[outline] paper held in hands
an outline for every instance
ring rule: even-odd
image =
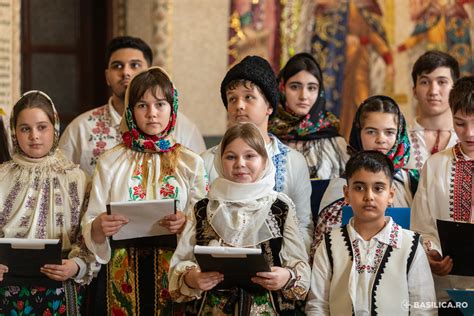
[[[117,213],[123,215],[129,219],[129,222],[120,229],[113,237],[114,240],[123,240],[156,236],[169,235],[170,231],[166,228],[160,225],[159,226],[159,221],[166,216],[176,213],[176,201],[173,199],[164,199],[162,200],[152,200],[125,202],[112,202],[107,207],[107,213],[112,214]]]
[[[199,246],[197,244],[194,248],[194,254],[202,272],[211,272],[215,271],[224,274],[224,281],[217,285],[218,288],[230,288],[235,286],[242,287],[257,287],[250,279],[255,276],[257,272],[270,272],[271,270],[262,253],[260,248],[247,248],[225,247]]]
[[[0,263],[9,267],[9,272],[4,274],[4,279],[0,284],[5,285],[57,286],[61,286],[61,282],[52,280],[40,272],[40,268],[47,264],[56,264],[60,265],[62,261],[61,256],[61,244],[59,239],[32,239],[10,238],[0,238]]]

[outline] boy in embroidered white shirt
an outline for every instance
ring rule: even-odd
[[[420,243],[420,235],[411,231],[403,229],[390,218],[384,215],[386,209],[393,201],[395,191],[392,184],[394,169],[393,164],[387,156],[377,151],[363,151],[356,154],[348,161],[345,172],[347,184],[344,188],[344,198],[353,207],[354,216],[347,225],[327,233],[317,249],[314,259],[310,291],[305,311],[309,315],[370,315],[374,313],[382,315],[436,315],[434,287],[427,258]]]
[[[474,76],[460,78],[454,85],[449,97],[449,101],[453,115],[454,129],[459,139],[459,143],[430,157],[423,167],[418,189],[413,203],[411,215],[411,229],[418,232],[422,235],[436,286],[436,293],[439,301],[449,301],[449,296],[445,290],[447,288],[474,288],[474,277],[450,275],[453,265],[453,260],[448,256],[443,257],[436,224],[436,219],[460,222],[474,223],[473,199],[472,195],[474,156]],[[439,310],[440,315],[453,315],[453,304],[445,306],[446,310]]]
[[[435,50],[431,50],[426,52],[417,59],[412,69],[413,91],[414,96],[417,101],[417,115],[409,132],[410,140],[412,146],[410,152],[410,159],[405,168],[410,169],[416,169],[420,170],[427,159],[433,154],[455,145],[457,141],[457,137],[453,129],[451,118],[451,112],[449,104],[449,93],[455,81],[459,78],[460,74],[458,62],[452,56],[447,53]]]

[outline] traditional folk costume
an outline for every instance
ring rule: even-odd
[[[283,80],[282,73],[280,73],[280,96],[281,101],[278,107],[276,115],[270,119],[269,126],[269,131],[279,138],[282,142],[301,153],[305,157],[309,170],[311,179],[329,179],[338,177],[343,173],[346,163],[349,158],[347,151],[347,144],[343,137],[339,135],[338,131],[339,121],[334,115],[326,110],[326,97],[322,77],[316,78],[320,85],[317,99],[308,114],[302,117],[296,115],[289,110],[284,93],[285,82]],[[308,54],[299,54],[306,58],[311,59],[318,68],[319,66],[312,56]],[[281,70],[284,72],[285,68]]]
[[[282,192],[289,196],[295,205],[300,229],[302,235],[308,251],[311,243],[313,228],[312,216],[310,203],[311,187],[307,166],[303,156],[298,152],[285,145],[274,136],[270,134],[270,143],[266,144],[268,155],[272,159],[275,169],[274,190],[278,192]],[[214,165],[215,157],[219,155],[217,145],[201,154],[211,182],[219,176]]]
[[[443,257],[436,223],[436,219],[460,222],[474,223],[472,184],[474,161],[462,152],[461,145],[457,144],[453,147],[440,152],[430,157],[425,163],[422,171],[418,190],[415,196],[411,213],[411,229],[420,233],[423,237],[424,245],[427,250],[437,250]],[[441,277],[433,274],[438,300],[447,301],[449,297],[445,289],[450,288],[474,288],[474,277],[449,275]]]
[[[402,169],[408,161],[410,154],[410,144],[403,114],[399,111],[398,120],[398,125],[396,141],[393,147],[387,154],[394,165],[395,172],[393,184],[395,188],[395,193],[393,207],[410,207],[412,203],[414,193],[416,190],[418,175],[417,171],[409,171]],[[313,253],[323,237],[323,234],[329,232],[332,228],[341,226],[342,214],[342,207],[348,205],[344,200],[343,193],[343,186],[347,184],[346,178],[331,179],[321,201],[319,213],[314,233],[314,238],[312,248]],[[354,119],[350,139],[350,150],[354,152],[359,152],[363,150],[361,138],[361,110],[364,105],[361,105],[358,110]]]
[[[84,236],[87,246],[96,256],[98,262],[107,265],[102,269],[105,275],[99,275],[98,288],[94,310],[95,315],[175,315],[182,312],[182,307],[172,303],[168,291],[168,276],[169,262],[175,247],[169,244],[167,237],[154,237],[152,241],[140,246],[115,246],[108,240],[103,244],[96,244],[91,237],[92,222],[100,214],[106,211],[106,205],[111,202],[168,199],[177,200],[177,209],[185,212],[188,206],[203,198],[207,193],[208,183],[202,160],[197,154],[175,142],[172,132],[175,125],[178,106],[177,92],[174,88],[174,100],[169,124],[159,136],[149,136],[139,130],[133,117],[133,105],[128,103],[128,89],[125,98],[126,109],[120,127],[122,134],[123,143],[106,152],[99,158],[93,180],[90,200],[84,221]],[[163,172],[162,158],[166,154],[171,154],[178,161],[174,173]]]
[[[436,310],[428,304],[436,301],[435,292],[428,261],[420,241],[420,235],[411,231],[403,229],[389,217],[385,217],[387,223],[383,229],[368,241],[364,240],[355,229],[352,218],[349,224],[333,230],[325,235],[324,240],[319,246],[315,255],[313,266],[310,291],[306,307],[306,315],[437,315]],[[419,303],[425,303],[424,307]]]
[[[0,281],[0,315],[27,315],[31,314],[42,315],[78,315],[83,299],[83,285],[88,284],[101,266],[95,262],[94,258],[80,242],[80,224],[88,183],[88,179],[85,173],[76,165],[67,159],[57,147],[60,132],[59,125],[59,118],[52,102],[46,94],[38,91],[28,91],[23,97],[32,93],[40,93],[50,101],[55,115],[52,123],[55,131],[53,146],[48,154],[41,158],[30,158],[20,148],[15,134],[14,117],[11,118],[11,134],[14,151],[12,160],[0,165],[0,238],[17,238],[60,239],[64,258],[72,259],[79,267],[78,273],[74,278],[63,282],[63,286],[58,288],[49,288],[34,286],[2,286]],[[16,268],[11,266],[10,272]]]
[[[425,133],[426,129],[423,127],[415,120],[413,124],[413,128],[409,132],[410,144],[411,142],[410,158],[405,168],[408,169],[416,169],[421,171],[423,165],[428,158],[432,155],[442,150],[438,146],[439,139],[441,131],[438,132],[437,140],[433,149],[431,150],[428,149],[425,139]],[[450,137],[446,148],[451,148],[456,144],[458,139],[453,128],[452,130],[444,130],[443,132],[450,132]]]
[[[86,112],[77,117],[67,126],[60,139],[59,146],[63,151],[67,157],[77,164],[92,177],[98,159],[101,154],[107,150],[112,148],[120,143],[122,135],[119,128],[121,117],[112,104],[112,98],[109,98],[108,104],[99,107]],[[189,148],[198,154],[206,150],[205,144],[202,135],[194,123],[181,113],[180,113],[173,133],[177,142]]]
[[[211,185],[208,199],[203,199],[195,205],[192,220],[188,222],[172,261],[170,284],[171,295],[178,301],[187,301],[202,298],[195,306],[194,313],[205,315],[294,315],[295,300],[304,300],[308,290],[310,270],[307,253],[299,231],[293,203],[285,194],[274,192],[275,177],[273,164],[268,162],[262,177],[253,183],[235,183],[224,178],[220,154],[215,155],[215,164],[218,175]],[[183,278],[188,270],[198,268],[192,248],[196,245],[214,245],[261,248],[269,265],[290,269],[291,278],[282,290],[271,292],[259,286],[250,289],[238,288],[227,290],[214,289],[206,292],[188,287]],[[220,152],[220,146],[216,149]]]

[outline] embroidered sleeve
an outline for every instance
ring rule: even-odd
[[[184,280],[186,273],[193,269],[197,269],[198,267],[194,257],[194,246],[196,243],[196,221],[193,210],[191,211],[180,239],[177,247],[171,259],[170,265],[169,286],[169,290],[172,297],[176,302],[184,302],[200,298],[202,292],[201,290],[188,287]]]
[[[284,226],[282,248],[281,246],[280,256],[282,267],[289,269],[292,275],[291,279],[281,291],[285,298],[293,300],[304,300],[309,288],[311,270],[308,261],[308,255],[303,241],[301,238],[294,214],[294,208],[290,206]]]

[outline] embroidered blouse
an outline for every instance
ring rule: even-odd
[[[186,213],[189,206],[206,196],[208,188],[208,181],[202,160],[198,155],[185,147],[181,147],[176,172],[164,177],[162,181],[158,182],[160,170],[160,155],[155,153],[147,153],[134,151],[122,145],[117,146],[103,154],[99,159],[93,180],[91,194],[87,212],[84,217],[83,226],[83,232],[86,245],[96,256],[98,262],[105,264],[110,260],[111,251],[109,241],[104,244],[96,244],[91,238],[91,225],[96,216],[106,211],[106,205],[113,201],[149,200],[171,198],[177,200],[177,209]]]
[[[410,141],[412,146],[410,152],[410,158],[405,168],[408,169],[416,169],[421,170],[426,160],[432,155],[426,146],[425,135],[425,129],[414,119],[413,128],[409,132]],[[456,134],[455,134],[454,130],[450,131],[451,135],[446,148],[450,148],[456,144],[458,139]]]
[[[436,223],[437,219],[450,221],[474,223],[474,213],[472,209],[473,203],[472,197],[473,177],[472,173],[474,161],[462,153],[461,146],[459,144],[431,156],[424,164],[417,192],[415,196],[411,212],[411,229],[420,233],[423,237],[424,245],[427,250],[435,250],[442,254]],[[445,288],[474,288],[474,277],[449,275],[441,277],[433,274],[438,300],[450,300]]]

